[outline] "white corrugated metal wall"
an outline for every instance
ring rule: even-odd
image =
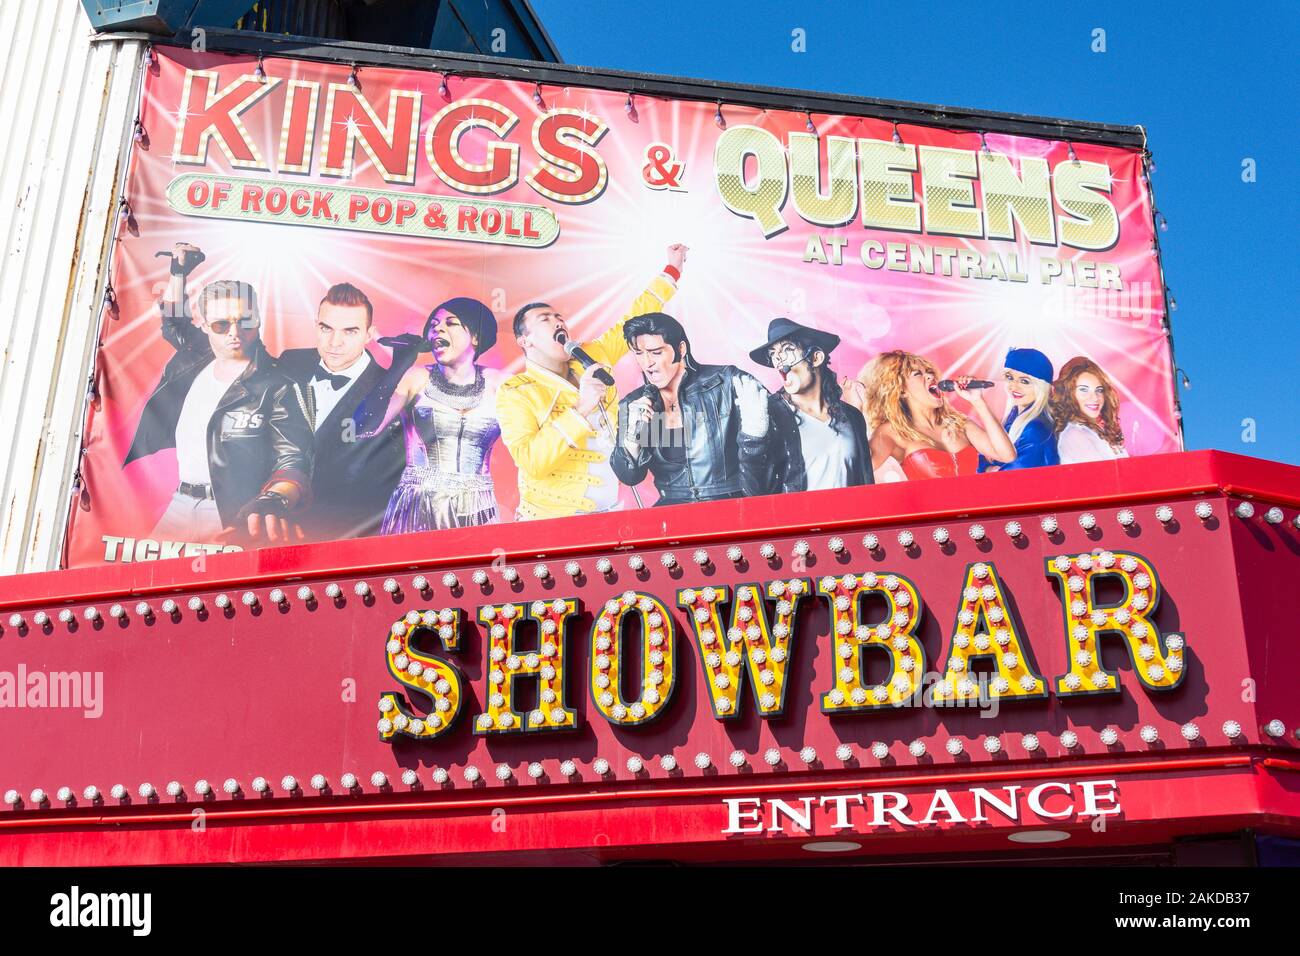
[[[56,568],[60,563],[64,528],[78,456],[86,393],[103,297],[104,266],[115,229],[124,146],[134,126],[142,43],[135,40],[96,40],[80,3],[75,0],[0,0],[0,204],[0,235],[4,242],[0,271],[0,497],[0,575]]]

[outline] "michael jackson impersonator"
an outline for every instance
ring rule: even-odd
[[[410,333],[379,340],[393,348],[393,365],[364,402],[357,416],[368,437],[378,434],[379,440],[399,415],[406,448],[405,466],[384,512],[381,534],[394,534],[487,524],[499,520],[489,455],[500,434],[494,402],[502,373],[476,364],[479,356],[496,344],[496,318],[486,304],[468,297],[454,297],[436,306],[427,318],[422,335]],[[419,353],[431,350],[435,362],[416,366]]]
[[[180,242],[170,254],[171,276],[160,302],[162,336],[176,350],[146,404],[124,465],[167,448],[175,448],[180,482],[151,538],[203,543],[245,535],[254,540],[286,541],[291,537],[287,516],[309,503],[313,461],[308,395],[279,371],[259,338],[260,320],[255,292],[247,282],[220,279],[204,286],[197,300],[200,325],[194,325],[185,291],[185,278],[205,257],[197,247]],[[302,538],[302,528],[295,526],[296,537]]]
[[[784,468],[781,485],[783,491],[816,490],[874,483],[868,436],[863,413],[842,399],[842,390],[830,364],[830,355],[840,342],[839,336],[802,325],[782,316],[769,322],[767,343],[749,352],[751,359],[759,365],[775,368],[783,377],[779,401],[773,404],[773,438],[783,445]]]
[[[521,520],[609,511],[619,507],[619,484],[609,462],[617,437],[613,426],[618,403],[609,370],[629,351],[623,327],[630,317],[658,310],[673,296],[688,249],[682,243],[668,246],[668,264],[634,301],[627,313],[600,336],[580,347],[593,364],[584,371],[583,363],[564,349],[569,334],[563,314],[553,305],[539,301],[523,306],[514,317],[513,331],[526,357],[526,368],[501,384],[497,397],[497,412],[503,440],[518,467],[519,499],[517,518]]]
[[[659,497],[657,505],[746,497],[780,491],[780,445],[769,438],[772,405],[777,401],[756,378],[734,366],[696,364],[681,322],[666,314],[657,312],[633,317],[622,328],[646,383],[619,402],[619,443],[611,457],[611,466],[621,482],[634,487],[652,474]]]

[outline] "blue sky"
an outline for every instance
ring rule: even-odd
[[[1297,252],[1292,249],[1300,210],[1300,132],[1299,4],[1260,2],[1213,11],[1208,3],[1095,3],[1085,6],[1007,1],[993,5],[728,0],[658,5],[615,0],[531,0],[565,60],[574,64],[1144,126],[1157,166],[1152,186],[1170,227],[1161,237],[1166,278],[1179,304],[1173,316],[1176,359],[1194,384],[1182,393],[1187,448],[1213,448],[1300,464],[1300,340],[1296,328]],[[805,30],[807,51],[792,52],[791,31]],[[1106,52],[1091,51],[1095,28],[1105,29]],[[1255,160],[1256,182],[1242,182],[1242,162]]]

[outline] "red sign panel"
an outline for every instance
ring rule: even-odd
[[[1154,826],[1143,838],[1297,815],[1285,788],[1267,781],[1293,770],[1297,712],[1287,678],[1297,664],[1284,628],[1300,609],[1291,580],[1299,552],[1290,470],[1207,453],[1161,458],[1162,469],[1093,465],[1005,477],[1008,502],[944,508],[949,489],[978,496],[982,478],[931,486],[932,498],[901,487],[839,492],[856,510],[884,509],[870,524],[847,516],[826,523],[819,498],[752,500],[588,520],[610,547],[590,548],[548,538],[549,524],[533,523],[494,561],[489,528],[454,534],[454,556],[430,561],[424,536],[283,549],[142,567],[72,571],[13,580],[0,656],[0,735],[15,814],[2,825],[40,830],[86,817],[165,827],[199,808],[221,820],[265,823],[333,814],[364,830],[363,815],[462,820],[433,831],[417,825],[403,853],[470,853],[474,814],[564,812],[568,824],[516,830],[500,850],[600,846],[600,833],[628,853],[683,841],[704,844],[788,835],[887,841],[891,834],[947,832],[977,842],[1037,828],[1066,829],[1094,842],[1135,842],[1127,823]],[[1222,785],[1180,790],[1180,803],[1165,805],[1169,779],[1220,773]],[[324,859],[339,848],[326,838],[293,852]],[[670,831],[645,830],[652,807],[657,817]],[[1223,497],[1221,484],[1256,500]],[[1087,486],[1092,504],[1071,495]]]

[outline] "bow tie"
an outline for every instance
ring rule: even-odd
[[[349,384],[350,380],[348,376],[341,374],[332,374],[322,366],[318,366],[314,372],[311,381],[328,381],[334,390],[341,390]]]

